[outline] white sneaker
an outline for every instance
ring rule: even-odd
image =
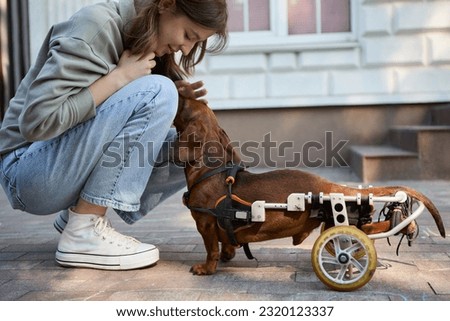
[[[69,210],[69,220],[61,236],[56,254],[56,260],[60,265],[70,267],[83,267],[108,270],[127,270],[145,267],[155,264],[159,259],[159,251],[154,245],[142,243],[131,237],[125,236],[114,230],[109,224],[106,218],[94,215],[77,214]]]
[[[69,218],[69,210],[64,210],[59,212],[55,219],[54,224],[53,224],[55,229],[61,234],[62,234],[68,222]],[[111,227],[113,225],[108,221],[109,226]]]

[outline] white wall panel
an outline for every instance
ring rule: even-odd
[[[304,42],[300,47],[289,43],[281,44],[274,42],[249,50],[248,46],[241,51],[237,47],[217,56],[210,56],[197,68],[198,72],[192,80],[204,80],[209,93],[208,98],[213,108],[226,109],[293,107],[362,104],[429,103],[450,101],[450,0],[351,0],[355,3],[353,21],[354,37],[342,42],[310,43]],[[66,19],[82,7],[102,0],[30,0],[32,53],[34,58],[51,25]]]

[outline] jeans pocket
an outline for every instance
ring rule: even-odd
[[[5,192],[6,194],[7,190],[7,186],[9,186],[9,179],[6,177],[3,164],[3,157],[1,157],[0,160],[0,184]]]
[[[23,203],[20,199],[16,188],[14,184],[15,176],[15,171],[18,158],[15,151],[11,153],[2,157],[0,161],[0,183],[11,205],[14,209],[18,209],[24,211],[25,207]]]
[[[23,202],[20,199],[18,195],[17,190],[15,187],[10,184],[9,185],[9,191],[6,193],[9,201],[13,209],[22,210],[20,211],[25,211],[25,206]]]
[[[18,196],[17,189],[13,186],[8,178],[4,175],[2,170],[2,172],[0,176],[0,184],[2,187],[4,191],[9,202],[13,209],[18,209],[23,211],[25,208],[25,206]]]

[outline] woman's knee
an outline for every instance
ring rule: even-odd
[[[174,82],[170,79],[166,77],[162,76],[155,75],[155,77],[159,78],[159,80],[157,80],[161,82],[161,97],[162,95],[166,101],[167,99],[166,110],[167,114],[171,117],[172,121],[175,117],[178,110],[179,95],[178,90]]]
[[[154,103],[162,107],[161,111],[168,117],[172,120],[175,118],[178,108],[178,91],[176,87],[174,82],[170,79],[164,76],[158,75],[150,75],[144,77],[140,79],[148,88],[149,93],[154,96],[152,99]]]

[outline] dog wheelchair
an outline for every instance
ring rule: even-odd
[[[307,204],[312,208],[310,216],[323,220],[321,233],[313,245],[311,256],[312,264],[315,274],[326,286],[338,291],[353,291],[365,285],[373,278],[377,265],[377,254],[374,244],[375,240],[389,237],[400,234],[406,235],[410,244],[418,232],[417,225],[415,219],[423,213],[425,207],[422,202],[411,199],[405,192],[399,191],[393,196],[375,196],[371,194],[364,196],[359,193],[353,196],[336,193],[314,195],[310,193],[294,193],[289,196],[286,203],[267,203],[263,201],[257,201],[253,203],[251,212],[252,222],[265,222],[265,211],[271,209],[291,211],[305,211]],[[386,231],[368,235],[361,229],[366,224],[371,224],[374,220],[379,224],[384,224]],[[384,204],[378,214],[378,219],[373,217],[377,211],[375,204]],[[331,207],[331,211],[323,211],[324,207]],[[413,206],[418,206],[414,211]],[[332,212],[332,218],[328,213]]]

